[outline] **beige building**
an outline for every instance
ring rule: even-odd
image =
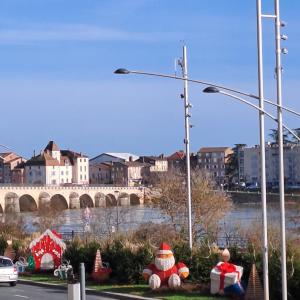
[[[89,168],[89,172],[90,184],[111,184],[111,176],[112,164],[108,163],[100,163],[98,164],[90,165]]]
[[[26,160],[20,156],[12,152],[8,152],[4,153],[0,153],[0,183],[11,183],[22,184],[24,180],[23,171],[24,170],[22,167],[23,163],[27,161]]]
[[[128,162],[117,162],[113,163],[112,168],[111,174],[112,182],[113,184],[129,186],[133,186],[140,185],[142,182],[145,175],[145,173],[149,174],[149,170],[151,165],[146,163],[142,163],[134,161],[130,161]]]
[[[199,168],[204,170],[210,173],[219,185],[220,184],[224,183],[225,179],[225,172],[226,164],[228,160],[228,156],[233,153],[232,149],[229,147],[204,147],[199,150],[197,154],[197,161]]]
[[[38,155],[33,157],[25,163],[25,184],[42,184],[51,185],[74,184],[89,184],[89,161],[88,157],[76,152],[68,150],[60,150],[56,144],[52,141],[50,141],[44,150]]]
[[[164,157],[164,155],[159,155],[161,156],[141,156],[137,161],[141,163],[146,163],[150,165],[150,172],[167,172],[168,170],[168,162],[167,158]]]

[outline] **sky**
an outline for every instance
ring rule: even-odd
[[[121,67],[136,70],[180,75],[180,69],[175,70],[174,61],[182,56],[182,47],[186,44],[188,55],[188,74],[191,79],[203,80],[257,94],[256,0],[212,0],[208,1],[190,0],[182,1],[162,0],[0,0],[0,129],[0,143],[28,158],[45,147],[49,140],[54,140],[60,148],[82,152],[92,157],[104,152],[129,152],[140,155],[157,155],[163,152],[167,155],[184,148],[184,118],[183,103],[180,97],[184,84],[176,80],[137,75],[115,75],[112,71]],[[204,86],[197,84],[189,84],[189,94],[192,105],[190,122],[194,125],[190,133],[191,153],[204,146],[233,146],[236,142],[251,145],[259,144],[258,112],[225,96],[202,94]],[[300,82],[300,28],[299,24],[300,0],[281,1],[281,18],[288,23],[281,31],[289,37],[281,44],[290,51],[282,57],[283,68],[283,104],[300,112],[297,87]],[[265,97],[276,101],[274,26],[272,19],[263,20],[264,67]],[[284,122],[291,128],[300,128],[300,119],[284,113]],[[263,13],[274,13],[273,0],[263,0]],[[277,125],[272,121],[266,120],[266,137]],[[268,111],[275,113],[273,109],[266,105]]]

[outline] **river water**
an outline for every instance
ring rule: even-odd
[[[91,208],[87,216],[84,209],[68,210],[63,211],[61,215],[53,227],[58,231],[66,235],[71,235],[72,230],[74,234],[82,234],[87,230],[97,235],[101,236],[117,230],[117,228],[121,231],[130,231],[138,228],[141,224],[151,222],[157,224],[168,222],[168,217],[157,209],[142,205],[137,206],[98,208]],[[262,214],[260,204],[246,203],[241,204],[236,204],[230,212],[219,222],[221,231],[226,232],[234,231],[238,227],[247,229],[255,223],[261,224]],[[292,229],[299,225],[295,220],[300,216],[299,208],[294,204],[286,204],[286,225],[288,229]],[[279,227],[280,217],[279,205],[271,202],[268,206],[268,223]],[[36,213],[20,213],[27,226],[26,227],[29,232],[33,232],[36,228],[34,224],[41,221]],[[2,215],[3,223],[9,216]]]

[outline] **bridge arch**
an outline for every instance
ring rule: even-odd
[[[88,194],[84,194],[79,197],[80,203],[80,208],[90,207],[94,207],[94,204],[92,198]]]
[[[52,209],[59,210],[63,210],[68,209],[68,204],[65,198],[65,197],[60,194],[56,194],[52,196],[50,200],[50,206]]]
[[[19,202],[19,198],[17,194],[12,192],[8,192],[10,193],[5,194],[5,206],[4,208],[5,212],[10,213],[20,212]]]
[[[70,193],[69,198],[69,208],[71,209],[75,209],[80,208],[80,205],[79,194],[75,192],[71,192],[73,193]]]
[[[39,207],[47,205],[50,205],[50,195],[46,192],[41,192],[38,197],[38,201]]]
[[[20,212],[32,212],[37,210],[37,204],[35,200],[32,196],[28,194],[24,194],[19,198],[19,202]]]
[[[130,195],[130,205],[139,205],[140,203],[140,197],[137,195],[133,193],[131,194]]]
[[[102,207],[104,206],[105,208],[106,204],[106,197],[104,193],[99,192],[99,194],[98,192],[95,196],[94,202],[95,200],[95,207]]]
[[[115,196],[112,194],[107,194],[105,198],[106,202],[106,207],[112,206],[116,206],[117,204],[117,202]]]
[[[118,197],[119,205],[124,206],[130,205],[130,195],[127,193],[123,193],[125,192],[121,193]]]

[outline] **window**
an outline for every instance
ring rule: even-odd
[[[55,176],[55,171],[52,171],[52,176]]]
[[[80,175],[80,180],[82,180],[82,175]]]
[[[64,175],[64,171],[61,171],[61,175]]]
[[[80,166],[80,170],[82,173],[82,166]]]

